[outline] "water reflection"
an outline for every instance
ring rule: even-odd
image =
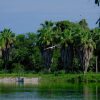
[[[84,100],[94,100],[94,99],[93,95],[94,97],[93,92],[92,88],[88,88],[90,87],[86,85],[85,84],[83,90],[84,96]]]
[[[57,88],[55,89],[52,87],[51,89],[46,87],[47,88],[42,89],[44,88],[38,87],[31,85],[28,84],[28,85],[20,83],[16,84],[0,84],[0,100],[100,100],[100,85],[98,84],[75,84],[67,83],[68,87],[62,89],[60,88],[61,89]]]
[[[84,93],[83,91],[84,95],[84,100],[100,100],[100,90],[99,92],[100,85],[98,84],[87,84],[86,86],[85,84],[83,90],[84,88]]]

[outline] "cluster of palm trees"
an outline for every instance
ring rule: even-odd
[[[73,65],[73,60],[75,56],[79,59],[79,64],[81,65],[82,69],[83,72],[86,73],[88,69],[90,61],[90,60],[94,55],[94,50],[96,51],[98,56],[99,50],[99,44],[100,40],[98,39],[96,39],[100,37],[100,30],[99,28],[91,30],[88,27],[87,23],[85,19],[82,19],[79,23],[75,23],[67,21],[61,21],[54,23],[50,21],[45,21],[44,25],[43,23],[41,29],[39,29],[38,34],[39,32],[38,39],[38,44],[41,51],[42,56],[44,61],[44,65],[47,69],[51,69],[50,68],[52,61],[53,51],[56,47],[60,49],[60,53],[62,65],[64,67],[65,71],[68,71]]]
[[[42,66],[41,64],[43,64],[43,67],[48,70],[50,71],[51,68],[53,63],[56,63],[63,69],[67,72],[70,70],[74,70],[73,68],[74,64],[74,60],[76,57],[78,61],[78,65],[80,65],[80,69],[85,73],[87,72],[90,64],[90,60],[95,56],[97,56],[98,68],[100,71],[99,67],[100,59],[100,35],[100,28],[91,29],[91,31],[89,28],[87,23],[85,19],[83,19],[79,22],[75,23],[68,21],[60,21],[56,22],[46,21],[42,24],[41,23],[41,28],[40,28],[37,33],[39,34],[34,34],[32,33],[28,35],[24,35],[24,34],[16,36],[15,35],[10,29],[4,29],[4,30],[0,32],[0,56],[3,61],[3,66],[6,71],[11,55],[12,55],[11,67],[13,64],[14,63],[19,63],[24,65],[24,66],[28,65],[31,66],[35,66],[31,68],[33,68],[33,71],[36,66],[36,70],[38,68],[37,65]],[[53,58],[54,53],[59,53],[57,52],[53,52],[57,49],[59,52],[60,57],[58,58],[58,62],[54,62]],[[42,59],[41,58],[39,55],[39,53],[41,53]],[[42,63],[38,64],[37,63],[41,62],[42,60]],[[33,54],[33,53],[37,53],[38,54]],[[25,57],[29,55],[29,57]],[[37,61],[37,59],[39,60],[41,61]]]

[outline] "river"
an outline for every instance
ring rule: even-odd
[[[90,84],[89,83],[87,84],[79,84],[67,83],[68,85],[69,86],[64,89],[65,88],[57,88],[59,89],[55,88],[44,88],[44,89],[39,86],[30,85],[28,84],[29,85],[19,84],[0,84],[0,100],[100,100],[100,85],[98,84],[92,84],[94,83]]]

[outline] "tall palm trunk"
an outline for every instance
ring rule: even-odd
[[[4,61],[4,66],[5,70],[7,70],[7,66],[9,59],[10,48],[7,48],[7,45],[5,49],[2,49],[2,58]]]
[[[97,63],[98,67],[97,65],[98,68],[99,73],[100,71],[100,55],[98,55]]]
[[[68,47],[62,47],[61,50],[61,57],[63,64],[64,68],[66,72],[70,69],[71,69],[73,60],[73,46],[71,45],[66,46]]]
[[[43,60],[43,65],[47,68],[45,69],[49,69],[51,65],[53,53],[53,50],[50,49],[46,50],[42,49],[41,52]]]
[[[87,72],[89,65],[90,59],[92,58],[93,50],[94,49],[87,47],[89,48],[84,47],[81,47],[77,48],[77,51],[80,61],[84,74]]]
[[[3,64],[4,66],[5,71],[7,69],[6,65],[7,67],[7,63],[6,54],[6,50],[4,48],[2,51],[2,58],[4,62]]]

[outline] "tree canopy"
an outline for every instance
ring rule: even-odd
[[[67,73],[68,72],[82,72],[86,73],[88,71],[95,71],[95,56],[98,56],[98,64],[100,61],[100,35],[100,30],[99,28],[89,29],[88,25],[85,19],[82,19],[82,20],[76,23],[68,21],[67,20],[54,22],[50,21],[46,21],[42,24],[40,29],[38,29],[37,34],[35,33],[15,34],[9,29],[5,29],[0,32],[0,57],[1,55],[0,62],[0,71],[5,70],[5,69],[9,72],[17,72],[21,70],[25,72],[49,72],[53,72],[63,70]]]

